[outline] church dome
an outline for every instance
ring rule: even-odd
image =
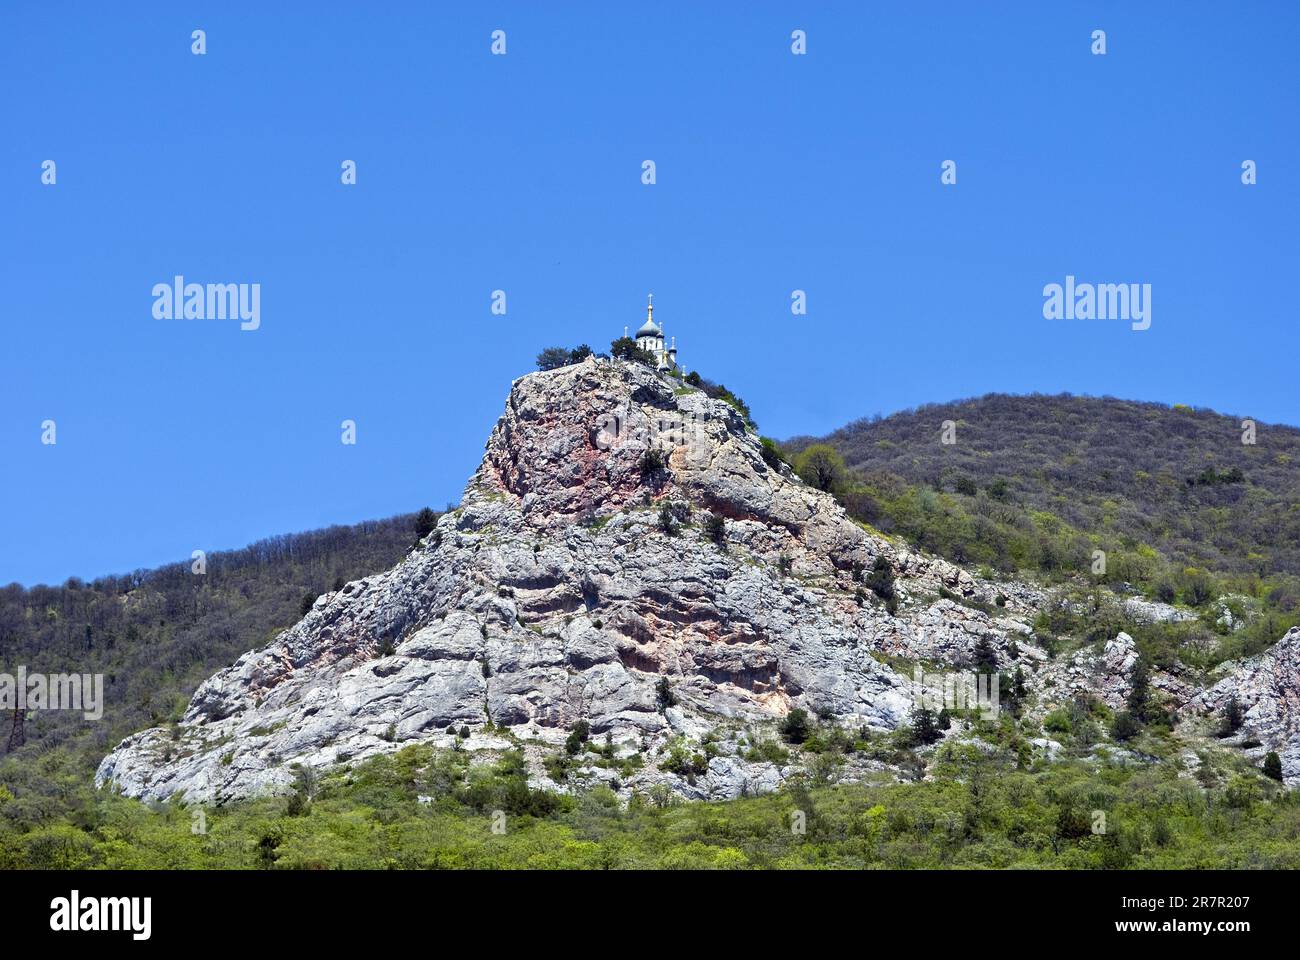
[[[638,339],[644,337],[653,337],[662,338],[663,334],[662,329],[654,323],[653,319],[648,319],[636,333],[634,339]]]

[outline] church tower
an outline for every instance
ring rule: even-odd
[[[663,370],[676,368],[676,357],[675,336],[669,349],[665,349],[664,334],[662,328],[653,320],[653,293],[648,296],[647,319],[634,335],[637,347],[656,357],[656,369]]]

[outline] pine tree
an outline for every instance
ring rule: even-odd
[[[809,718],[807,712],[799,707],[791,710],[778,726],[778,731],[787,742],[794,744],[803,743],[808,737],[810,730]]]
[[[435,529],[437,521],[437,515],[431,509],[426,506],[416,514],[414,522],[416,539],[418,541],[422,540]]]
[[[1263,765],[1263,772],[1266,776],[1279,782],[1283,782],[1283,771],[1279,755],[1275,751],[1270,751],[1266,756]]]
[[[678,703],[677,699],[671,688],[668,678],[665,676],[660,678],[656,686],[656,697],[658,706],[661,711]]]
[[[916,742],[921,745],[931,744],[942,738],[934,714],[930,709],[922,707],[915,711],[913,719],[913,731]]]
[[[1127,705],[1129,710],[1138,721],[1145,722],[1149,719],[1150,674],[1148,666],[1144,657],[1139,656],[1131,674],[1131,689],[1127,699]]]
[[[1243,725],[1244,719],[1240,704],[1234,695],[1226,702],[1219,736],[1229,736],[1236,732]]]
[[[539,370],[546,371],[553,370],[568,365],[571,361],[571,352],[563,347],[547,347],[537,355],[536,364]]]
[[[998,668],[996,652],[987,636],[980,636],[976,642],[973,654],[974,668],[976,672],[991,675],[997,673]]]

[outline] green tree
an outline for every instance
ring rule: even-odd
[[[846,471],[844,460],[837,450],[830,444],[811,444],[797,456],[795,463],[795,472],[806,482],[823,491],[832,492],[840,486]]]
[[[536,357],[536,364],[538,369],[544,371],[554,370],[569,364],[571,355],[569,350],[561,347],[549,347],[542,350]]]
[[[426,506],[419,511],[416,515],[414,521],[415,532],[417,541],[422,540],[435,529],[438,517],[431,509]]]
[[[1116,714],[1111,724],[1111,736],[1118,741],[1127,741],[1138,735],[1141,731],[1141,724],[1130,711],[1126,710]]]
[[[866,584],[878,598],[884,601],[888,612],[892,615],[897,611],[898,603],[894,572],[887,558],[882,554],[878,554],[874,560],[872,569],[865,579]]]
[[[1000,700],[1004,701],[1014,716],[1019,717],[1027,696],[1027,689],[1022,668],[1018,664],[1012,674],[998,672],[998,683]]]
[[[670,682],[666,676],[661,676],[656,685],[656,699],[658,707],[661,711],[677,704],[678,700],[671,688]]]
[[[661,503],[658,518],[658,524],[661,530],[668,536],[673,536],[677,533],[678,524],[671,507],[669,503],[666,501]]]
[[[1190,606],[1201,606],[1213,600],[1217,593],[1215,586],[1206,572],[1195,568],[1187,568],[1183,574],[1183,593],[1184,599]]]
[[[1145,657],[1140,654],[1131,673],[1131,688],[1126,701],[1129,710],[1135,719],[1141,722],[1147,722],[1149,718],[1150,706],[1150,671]]]
[[[1266,756],[1263,765],[1263,773],[1268,777],[1279,782],[1283,782],[1283,770],[1279,755],[1274,751],[1270,751]]]
[[[808,738],[811,728],[809,717],[806,711],[801,708],[794,708],[783,718],[778,727],[778,731],[784,740],[793,744],[801,744]]]
[[[982,635],[976,640],[973,653],[973,666],[976,673],[993,674],[998,670],[997,656],[992,644],[987,635]]]
[[[1232,695],[1225,705],[1220,730],[1220,736],[1230,736],[1240,729],[1244,722],[1243,712],[1236,697]]]
[[[634,340],[628,337],[621,337],[611,342],[610,355],[617,359],[636,361],[652,367],[656,366],[656,358],[647,351],[640,349],[636,344]]]
[[[662,451],[657,448],[651,447],[644,452],[639,462],[639,468],[642,476],[651,476],[658,473],[666,467],[666,461]]]
[[[914,741],[919,745],[928,745],[940,740],[942,735],[939,729],[934,712],[927,707],[921,707],[915,710],[913,717],[912,728]]]

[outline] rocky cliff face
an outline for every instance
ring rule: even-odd
[[[1243,727],[1235,739],[1240,741],[1258,740],[1259,746],[1247,749],[1248,754],[1258,759],[1271,750],[1278,751],[1286,783],[1293,785],[1300,783],[1300,627],[1293,627],[1271,648],[1258,656],[1236,663],[1224,665],[1226,675],[1209,689],[1196,695],[1189,704],[1191,710],[1209,714],[1221,713],[1228,700],[1235,697],[1243,713]]]
[[[444,516],[435,532],[397,568],[322,597],[300,624],[202,684],[176,731],[149,730],[127,740],[103,762],[98,777],[134,795],[162,798],[178,790],[192,798],[221,800],[275,788],[290,781],[289,763],[322,765],[365,756],[419,739],[446,739],[449,725],[492,736],[504,729],[526,739],[560,740],[579,718],[618,740],[664,737],[701,715],[772,718],[799,704],[884,729],[901,723],[911,707],[906,680],[869,656],[863,640],[868,612],[854,601],[849,572],[855,563],[869,568],[882,545],[848,519],[831,499],[763,461],[757,439],[734,409],[634,364],[595,360],[518,380],[459,508]],[[726,519],[721,543],[704,536],[700,525],[706,510]],[[677,510],[679,529],[670,536],[659,523],[664,503]],[[664,469],[642,468],[649,449],[663,453]],[[666,710],[660,680],[666,679],[675,707]]]
[[[544,778],[540,757],[583,719],[616,755],[648,758],[619,789],[662,783],[690,797],[725,797],[775,787],[791,771],[752,757],[757,728],[798,706],[849,726],[889,731],[908,720],[915,699],[913,680],[887,663],[969,664],[982,638],[1006,672],[1020,665],[1033,691],[1086,689],[1114,660],[1111,699],[1121,697],[1132,644],[1117,640],[1097,664],[1079,661],[1053,677],[1028,623],[1044,594],[1030,585],[987,583],[946,562],[897,549],[849,519],[832,498],[801,483],[784,465],[765,462],[758,439],[732,407],[634,363],[590,360],[517,380],[461,503],[398,567],[321,597],[301,622],[200,685],[179,726],[132,735],[102,762],[96,778],[134,796],[219,802],[286,788],[295,764],[324,767],[424,741],[490,751],[523,744],[537,779]],[[688,777],[660,762],[670,741],[709,737],[713,748]],[[900,606],[892,615],[862,582],[880,556],[896,571]],[[592,768],[590,778],[612,780],[613,772]]]

